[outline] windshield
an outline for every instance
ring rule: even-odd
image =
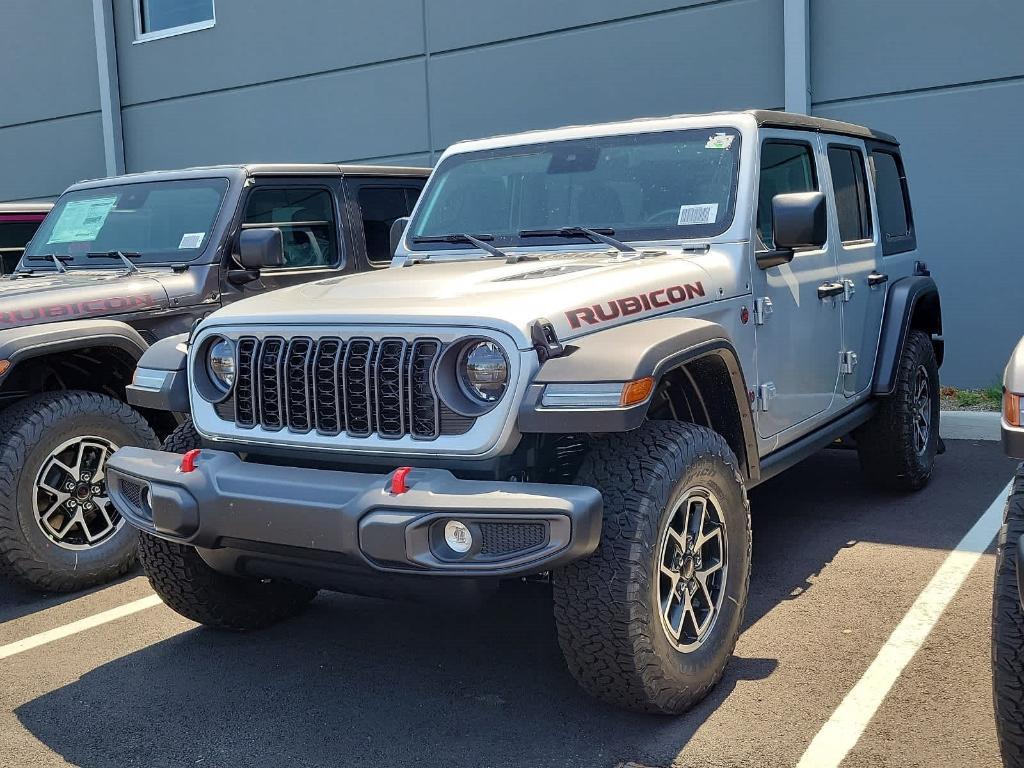
[[[160,263],[190,261],[202,253],[210,236],[228,185],[227,179],[209,178],[114,185],[70,192],[60,198],[26,249],[22,269],[55,269],[51,255],[56,255],[67,267],[124,268],[121,259],[90,258],[88,254],[101,254],[120,251],[137,263]]]
[[[523,231],[581,227],[602,230],[621,240],[656,240],[710,237],[725,231],[732,220],[735,201],[740,137],[735,129],[718,128],[580,139],[452,155],[438,166],[410,229],[410,244],[413,249],[463,248],[472,246],[415,242],[416,238],[436,237],[454,233],[493,236],[493,245],[546,245],[566,242],[565,236],[544,237],[535,232],[522,236]]]

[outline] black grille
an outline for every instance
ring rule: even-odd
[[[485,522],[480,524],[482,540],[480,554],[492,556],[507,555],[533,549],[543,545],[545,541],[545,525],[541,523],[525,523],[511,522],[505,523]]]
[[[448,431],[443,429],[440,403],[434,388],[434,365],[443,348],[439,340],[386,338],[377,341],[367,338],[344,339],[328,337],[317,340],[305,337],[285,338],[271,336],[261,340],[245,336],[238,341],[238,379],[232,400],[235,423],[241,427],[261,426],[269,430],[288,429],[299,434],[314,431],[327,435],[346,434],[351,437],[366,437],[375,433],[384,438],[398,438],[409,435],[419,439],[432,439]]]
[[[119,488],[121,495],[125,500],[129,504],[136,510],[140,512],[148,512],[148,498],[147,487],[142,483],[123,478],[119,482]]]

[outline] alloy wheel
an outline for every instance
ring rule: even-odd
[[[691,652],[700,647],[710,634],[720,612],[725,590],[727,570],[727,533],[722,508],[716,497],[705,488],[692,488],[687,491],[670,514],[659,547],[658,595],[662,627],[671,643],[681,652]]]
[[[931,391],[929,376],[926,369],[923,365],[918,367],[914,377],[913,392],[912,413],[915,449],[918,454],[922,454],[927,450],[931,429],[932,414]]]
[[[113,536],[123,526],[124,520],[109,501],[105,475],[106,461],[119,447],[107,439],[94,436],[79,436],[62,443],[45,459],[36,477],[33,498],[34,517],[42,532],[53,542],[64,549],[81,550],[96,547]]]

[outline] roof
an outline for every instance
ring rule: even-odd
[[[106,186],[119,183],[160,181],[174,179],[190,179],[220,176],[231,178],[261,175],[292,176],[318,175],[323,176],[358,175],[427,177],[432,172],[430,168],[377,165],[293,163],[289,164],[231,164],[202,166],[180,169],[147,171],[105,178],[82,180],[68,188],[90,188]]]
[[[570,125],[460,141],[452,145],[446,152],[463,152],[502,147],[590,138],[596,136],[627,135],[635,133],[657,132],[730,125],[735,127],[756,125],[766,127],[775,127],[831,133],[898,144],[894,137],[859,125],[794,113],[768,110],[748,110],[685,114],[642,118],[585,125]]]
[[[0,213],[5,214],[30,214],[39,213],[44,214],[53,208],[53,202],[36,202],[0,202]]]
[[[898,145],[898,140],[893,136],[861,125],[796,113],[770,110],[750,110],[746,112],[754,117],[759,126],[766,127],[785,128],[830,133],[865,139],[871,139],[891,144]]]

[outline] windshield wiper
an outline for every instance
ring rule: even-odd
[[[126,253],[119,250],[104,252],[90,252],[86,254],[86,258],[104,258],[111,259],[118,258],[124,263],[127,268],[127,274],[140,271],[138,267],[129,259],[134,258],[140,258],[142,254],[131,252]]]
[[[608,228],[593,229],[576,226],[568,226],[554,229],[534,229],[522,230],[518,233],[520,237],[561,237],[566,238],[585,237],[596,243],[604,243],[613,247],[617,250],[624,253],[635,253],[636,249],[610,236],[614,234],[614,229]]]
[[[51,253],[51,254],[30,255],[24,257],[26,261],[51,261],[55,266],[58,273],[64,273],[68,271],[62,262],[67,261],[71,261],[71,256],[60,256]]]
[[[451,234],[432,236],[417,236],[412,238],[412,242],[417,243],[442,242],[451,243],[468,243],[488,253],[493,256],[508,259],[508,255],[497,248],[484,241],[487,240],[493,240],[495,236],[488,234],[482,234],[475,236],[463,233],[449,233]]]

